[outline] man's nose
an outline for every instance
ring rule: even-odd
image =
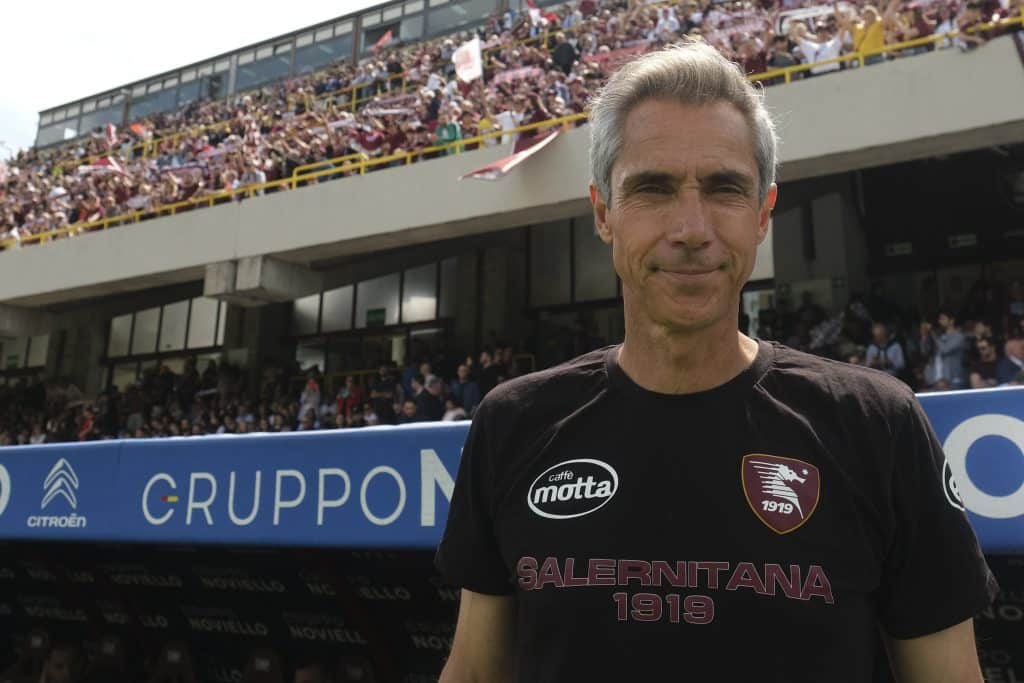
[[[694,249],[707,245],[712,240],[712,233],[707,204],[699,188],[686,187],[680,191],[672,207],[672,213],[666,237],[670,241]]]

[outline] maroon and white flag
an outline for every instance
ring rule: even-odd
[[[531,156],[535,154],[552,142],[558,135],[561,129],[555,128],[551,132],[537,136],[531,140],[518,152],[460,176],[459,180],[470,178],[485,180],[498,180],[504,177],[513,169]]]
[[[107,143],[109,147],[113,147],[117,141],[117,127],[112,123],[107,123],[105,131],[105,138]]]
[[[798,459],[756,453],[743,456],[741,474],[743,491],[752,510],[763,523],[778,534],[786,534],[800,527],[811,517],[817,506],[820,493],[820,475],[816,466]]]

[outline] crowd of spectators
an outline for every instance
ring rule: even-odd
[[[985,268],[980,277],[966,292],[955,277],[945,297],[939,298],[934,278],[925,279],[914,310],[900,310],[879,284],[869,295],[852,297],[848,306],[836,315],[828,316],[809,293],[805,293],[799,307],[793,310],[782,302],[774,309],[759,311],[758,336],[781,341],[794,348],[883,371],[904,381],[918,392],[990,388],[998,386],[1024,385],[1024,285],[1019,279],[1006,284],[994,268]]]
[[[353,159],[379,159],[582,112],[589,98],[618,64],[636,54],[689,37],[709,42],[752,74],[798,64],[817,62],[851,52],[883,48],[887,44],[1020,15],[1021,0],[914,0],[893,0],[882,10],[862,2],[817,5],[811,0],[681,0],[653,5],[633,0],[576,0],[556,8],[496,15],[477,30],[435,40],[387,47],[360,64],[338,63],[322,71],[216,101],[195,101],[175,111],[90,132],[90,136],[56,148],[24,150],[0,166],[0,238],[18,246],[27,237],[114,217],[149,218],[165,206],[217,195],[222,202],[244,197],[243,189],[291,177],[299,166],[328,171],[321,180],[352,174],[348,161],[333,165],[328,160],[354,154]],[[466,84],[456,77],[452,57],[457,47],[475,35],[484,43],[484,77]],[[984,34],[960,35],[937,46],[973,47],[987,40]],[[935,49],[929,45],[868,57],[865,64]],[[858,65],[834,62],[793,75],[798,79]],[[484,145],[518,143],[538,134],[533,131],[491,138]],[[480,143],[468,143],[453,150],[414,155],[411,161],[475,147]],[[762,80],[768,86],[786,79],[776,75]],[[287,191],[288,183],[258,191]],[[370,168],[407,163],[404,158]],[[61,232],[75,235],[86,227]]]
[[[403,369],[393,362],[382,364],[375,375],[352,375],[326,379],[316,366],[299,375],[297,366],[267,366],[257,387],[249,387],[246,374],[233,366],[210,363],[200,372],[191,361],[179,375],[164,365],[145,373],[141,379],[127,387],[112,387],[93,401],[86,401],[77,386],[65,380],[38,382],[23,379],[0,388],[0,446],[111,439],[286,432],[470,419],[484,396],[499,383],[520,374],[512,346],[500,346],[454,363],[446,358],[410,361]],[[304,377],[303,383],[295,384],[296,376]]]

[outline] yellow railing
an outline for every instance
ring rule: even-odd
[[[226,202],[244,196],[250,198],[267,189],[294,189],[300,182],[314,180],[331,175],[357,172],[362,175],[371,168],[400,161],[407,165],[423,155],[452,151],[459,154],[467,145],[480,144],[487,140],[558,125],[566,125],[585,119],[587,114],[575,114],[568,116],[519,127],[511,130],[489,132],[479,136],[455,141],[444,145],[434,146],[375,159],[366,159],[353,163],[344,163],[362,155],[349,155],[309,163],[297,168],[291,177],[221,192],[213,195],[157,206],[150,210],[140,210],[87,223],[78,223],[61,229],[0,241],[0,249],[7,249],[19,243],[24,244],[40,243],[78,233],[102,230],[125,223],[140,221],[143,216],[173,215],[180,210]],[[792,66],[748,76],[753,82],[783,77],[787,83],[792,81],[792,74],[829,64],[855,61],[862,64],[867,57],[941,42],[960,35],[959,31],[946,34],[929,36],[887,45],[880,49],[859,52],[813,63]],[[980,32],[1024,23],[1024,17],[1015,17],[975,27],[969,33]],[[319,168],[327,164],[333,167],[306,173],[297,173],[301,169]],[[346,89],[351,90],[371,86],[361,85]],[[222,123],[213,125],[229,125],[230,121]],[[346,164],[340,167],[334,167],[339,163]]]
[[[76,234],[103,230],[125,223],[137,223],[144,217],[171,215],[202,206],[212,206],[241,198],[251,198],[266,190],[293,189],[301,182],[306,182],[345,172],[356,172],[363,174],[370,169],[399,162],[410,165],[417,158],[429,154],[447,152],[461,153],[466,146],[483,143],[490,139],[569,124],[585,119],[586,114],[575,114],[518,127],[507,131],[496,131],[449,143],[373,159],[366,159],[340,167],[326,168],[264,183],[249,185],[231,190],[225,190],[211,195],[155,206],[149,210],[139,210],[90,222],[78,223],[56,230],[0,241],[0,249],[7,249],[19,243],[30,244],[46,242]],[[307,166],[318,167],[326,164],[341,163],[355,155],[349,155],[312,163]]]

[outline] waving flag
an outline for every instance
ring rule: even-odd
[[[483,180],[499,180],[504,177],[514,168],[549,144],[557,137],[562,129],[556,128],[545,134],[540,134],[527,143],[528,145],[516,153],[464,174],[459,179],[473,178]]]
[[[483,77],[483,69],[480,38],[476,36],[474,39],[465,43],[456,50],[452,57],[457,76],[462,82],[469,82]]]
[[[389,29],[386,33],[384,33],[378,41],[374,45],[370,50],[374,53],[381,49],[387,45],[392,41],[393,37],[393,31]]]

